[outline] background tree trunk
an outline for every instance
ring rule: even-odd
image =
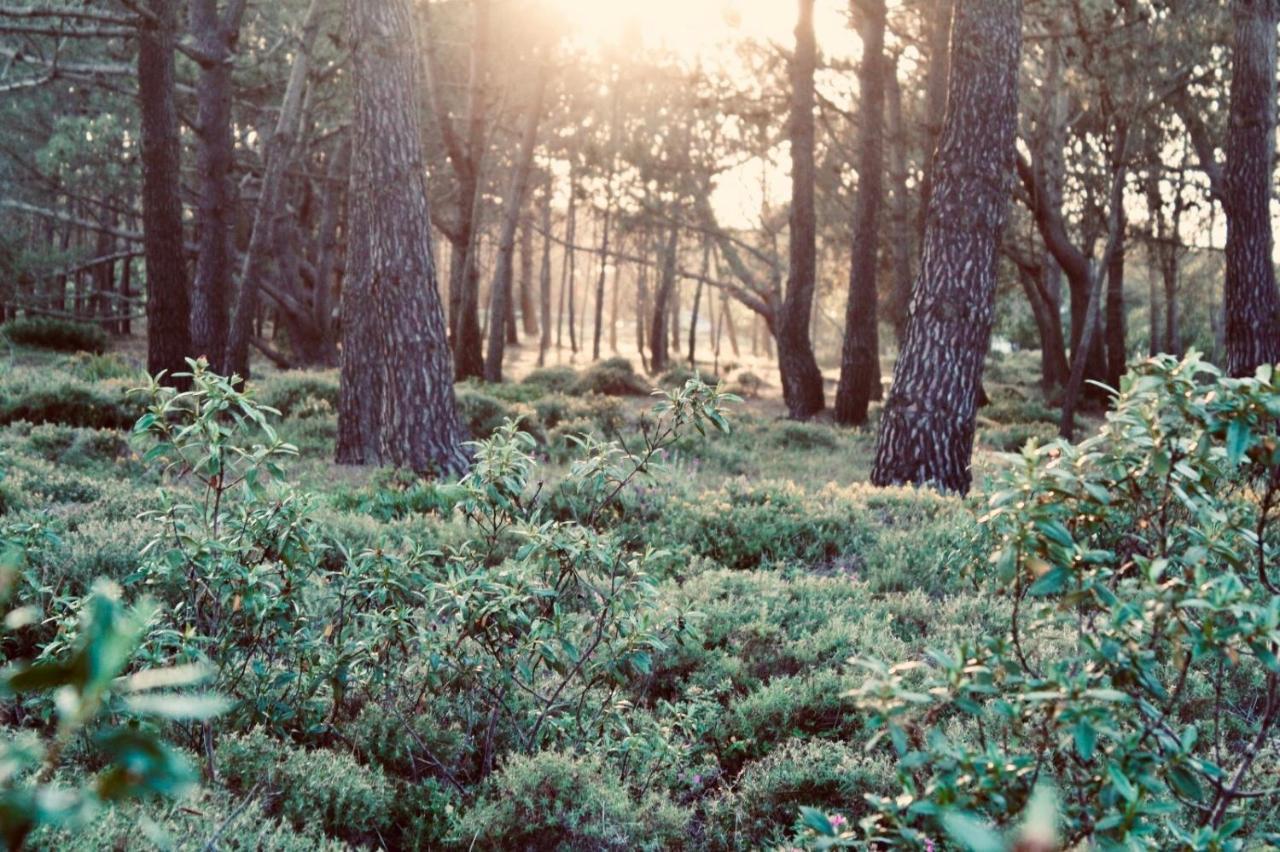
[[[971,483],[971,460],[978,389],[993,322],[996,252],[1006,221],[1010,171],[1017,129],[1017,85],[1021,37],[1021,0],[959,0],[954,13],[946,115],[934,165],[936,177],[905,343],[884,409],[871,479],[875,485],[930,484],[946,492],[967,492]]]
[[[835,422],[845,425],[860,425],[866,421],[874,384],[881,382],[879,355],[877,303],[877,265],[879,242],[879,215],[883,191],[885,71],[884,45],[886,12],[884,0],[853,0],[852,9],[862,19],[859,28],[863,49],[859,79],[859,110],[860,132],[857,198],[855,202],[852,252],[839,383],[834,406]]]
[[[894,327],[896,344],[900,347],[903,341],[912,285],[911,262],[912,238],[907,163],[907,140],[902,109],[902,94],[897,75],[897,58],[895,54],[885,71],[886,93],[886,130],[889,159],[889,181],[892,193],[890,216],[892,275],[892,314],[890,319]]]
[[[175,380],[172,374],[188,370],[184,359],[193,355],[190,334],[190,299],[182,225],[180,141],[180,129],[174,96],[175,80],[175,48],[178,28],[177,7],[167,0],[148,0],[147,8],[154,19],[140,26],[138,56],[138,98],[141,121],[142,192],[147,302],[147,371],[154,374],[166,371],[166,383],[184,385],[184,380]]]
[[[792,89],[790,139],[792,190],[790,218],[790,258],[788,282],[777,329],[778,359],[785,401],[791,418],[806,420],[825,406],[823,378],[815,359],[810,334],[810,320],[816,279],[816,219],[814,202],[815,162],[814,76],[816,61],[816,44],[813,21],[814,0],[799,0],[799,19],[795,30],[796,44],[791,64]]]
[[[341,463],[393,465],[421,472],[460,473],[467,465],[454,395],[449,350],[433,255],[424,157],[416,91],[421,75],[410,0],[347,0],[354,100],[352,185],[349,195],[349,252],[343,299],[343,333],[337,460]]]
[[[650,360],[648,370],[653,375],[658,375],[666,371],[669,366],[668,302],[677,277],[677,263],[679,236],[679,226],[673,225],[669,228],[667,244],[664,252],[661,278],[655,292],[649,336]]]

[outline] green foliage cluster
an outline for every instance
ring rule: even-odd
[[[1182,361],[1157,358],[1130,372],[1102,431],[1078,445],[1029,446],[994,486],[983,522],[999,540],[978,582],[1011,603],[1006,630],[892,666],[865,660],[870,677],[852,694],[899,758],[899,793],[871,800],[872,814],[832,832],[813,822],[809,831],[822,848],[870,842],[916,844],[945,830],[1001,849],[999,832],[1016,824],[1039,787],[1058,790],[1058,843],[1113,848],[1243,849],[1280,840],[1273,812],[1275,730],[1280,721],[1280,589],[1272,575],[1279,551],[1280,447],[1276,435],[1280,390],[1269,367],[1250,379],[1227,379],[1194,354]]]
[[[83,352],[100,354],[105,351],[108,339],[101,327],[91,324],[50,317],[26,317],[8,321],[0,326],[0,333],[15,345],[69,352]]]

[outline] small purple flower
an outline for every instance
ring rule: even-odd
[[[829,821],[831,825],[836,831],[840,831],[848,822],[844,816],[839,814],[834,814],[829,817]]]
[[[701,785],[702,781],[702,776],[699,774],[695,774],[692,779],[692,783],[696,786]]]
[[[925,852],[935,852],[936,846],[931,838],[925,838],[925,844],[924,848]]]

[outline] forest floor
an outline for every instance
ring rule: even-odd
[[[729,410],[730,435],[682,438],[666,455],[666,465],[620,518],[624,534],[659,551],[658,600],[698,615],[702,642],[657,654],[651,675],[627,695],[633,725],[675,739],[681,765],[655,768],[641,795],[626,768],[593,764],[591,786],[622,784],[619,801],[632,801],[646,837],[669,829],[687,849],[763,848],[789,839],[800,804],[838,809],[856,819],[863,794],[891,789],[891,769],[859,748],[862,720],[840,699],[858,677],[847,661],[860,655],[899,661],[1000,627],[1005,602],[973,593],[959,576],[986,558],[974,518],[982,497],[947,498],[908,489],[872,489],[867,484],[879,409],[862,429],[835,428],[825,414],[806,424],[785,419],[772,363],[740,359],[719,365],[719,375],[744,401]],[[39,519],[56,537],[30,560],[47,607],[63,606],[103,576],[130,583],[157,522],[143,518],[164,482],[126,433],[140,409],[123,392],[141,381],[139,343],[129,340],[102,357],[17,349],[0,356],[0,520]],[[332,463],[338,371],[280,371],[264,365],[252,382],[260,399],[282,411],[279,434],[299,448],[286,480],[315,500],[314,523],[354,546],[410,541],[446,548],[475,534],[461,521],[417,504],[415,485],[388,472],[339,467]],[[249,783],[231,781],[204,789],[181,808],[141,806],[155,831],[176,838],[200,838],[228,820],[227,849],[280,818],[278,848],[316,848],[316,842],[379,846],[379,836],[393,849],[450,846],[482,817],[495,833],[488,848],[502,848],[501,809],[522,781],[507,777],[508,791],[478,781],[462,799],[435,799],[409,838],[403,813],[381,800],[361,803],[360,827],[334,813],[320,776],[294,790],[241,809]],[[523,417],[549,481],[566,474],[574,451],[568,434],[631,435],[653,401],[641,392],[623,398],[581,393],[581,382],[598,374],[585,358],[553,353],[548,364],[577,369],[557,375],[578,382],[555,391],[531,381],[459,385],[460,411],[472,434],[481,438],[511,416]],[[1032,381],[1038,372],[1034,352],[992,357],[984,380],[992,402],[980,410],[974,466],[976,496],[1004,453],[1055,437],[1057,413]],[[269,754],[279,773],[294,772],[315,750],[346,767],[332,780],[344,790],[403,790],[417,778],[365,738],[383,735],[367,706],[338,741],[280,741]],[[136,848],[137,813],[127,809],[97,823],[88,835],[41,834],[32,847],[53,849]],[[529,380],[535,353],[515,349],[512,376]],[[644,823],[657,795],[675,828]]]

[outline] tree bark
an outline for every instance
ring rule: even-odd
[[[527,337],[533,337],[539,334],[539,323],[533,288],[533,272],[534,262],[533,233],[532,224],[528,219],[524,219],[521,224],[520,237],[520,264],[519,287],[520,314],[522,329]]]
[[[810,334],[810,317],[814,295],[816,272],[815,158],[814,77],[816,62],[816,44],[813,21],[814,0],[799,0],[799,18],[795,31],[796,43],[791,65],[791,112],[790,141],[792,188],[790,219],[789,277],[777,329],[780,376],[785,400],[790,417],[805,420],[825,408],[823,377],[815,359]]]
[[[198,250],[191,296],[191,330],[194,347],[206,356],[215,372],[230,375],[226,348],[230,303],[234,284],[232,234],[234,212],[234,187],[232,182],[235,148],[232,124],[232,60],[246,1],[230,0],[223,14],[219,14],[218,0],[190,0],[189,21],[198,55],[199,83],[196,88],[197,110],[197,172],[200,184],[196,216]]]
[[[923,242],[928,216],[928,208],[934,184],[934,160],[947,104],[948,78],[950,62],[950,41],[955,0],[934,0],[925,7],[931,9],[927,38],[928,62],[926,77],[925,108],[925,135],[923,149],[923,172],[920,188],[920,202],[917,221],[918,238]]]
[[[459,473],[467,467],[454,395],[450,357],[432,247],[424,155],[416,89],[421,77],[410,0],[347,0],[354,100],[353,163],[350,194],[348,264],[343,296],[343,335],[337,459],[340,463],[399,466],[420,472]]]
[[[553,174],[548,168],[543,194],[541,215],[543,239],[539,281],[539,291],[541,315],[541,330],[537,363],[538,368],[545,366],[546,354],[551,345],[552,313],[551,280],[552,204]]]
[[[539,67],[516,161],[514,165],[504,209],[494,277],[491,287],[488,350],[484,373],[487,382],[501,382],[507,327],[512,309],[513,269],[517,231],[526,196],[541,117],[543,96],[546,88],[546,63],[539,58]]]
[[[1125,256],[1126,246],[1125,225],[1127,220],[1121,203],[1118,239],[1107,266],[1106,325],[1107,386],[1118,390],[1121,377],[1124,373],[1127,359],[1126,344],[1126,324],[1124,290]]]
[[[914,286],[905,343],[883,413],[872,477],[874,485],[928,484],[945,492],[967,493],[971,483],[971,463],[977,396],[994,313],[996,251],[1006,222],[1009,182],[1017,129],[1018,73],[1021,38],[1021,0],[958,0],[954,14],[946,112],[935,161],[935,186],[931,195],[920,269]]]
[[[152,19],[142,24],[139,31],[138,66],[138,98],[141,122],[141,156],[143,172],[142,200],[147,300],[147,369],[151,374],[166,373],[166,383],[184,386],[186,382],[172,375],[188,370],[184,359],[193,355],[190,334],[190,299],[182,226],[180,129],[175,100],[175,50],[178,26],[176,5],[165,0],[147,0]]]
[[[853,226],[853,240],[840,375],[834,407],[834,421],[843,425],[860,425],[866,421],[874,384],[881,382],[879,355],[877,303],[877,265],[879,242],[879,216],[883,191],[885,72],[884,42],[886,13],[884,0],[853,0],[851,6],[855,16],[861,15],[860,36],[864,49],[859,76],[859,116],[860,126],[858,184]]]
[[[1223,202],[1227,220],[1225,298],[1225,336],[1228,374],[1238,377],[1252,376],[1259,365],[1280,362],[1280,300],[1273,263],[1273,238],[1270,211],[1275,153],[1277,24],[1279,11],[1275,0],[1233,0],[1234,37]]]

